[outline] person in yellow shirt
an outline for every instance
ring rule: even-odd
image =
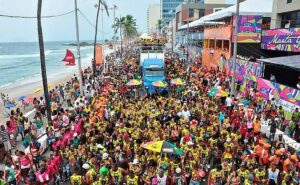
[[[122,180],[122,172],[121,168],[117,168],[116,164],[112,164],[110,171],[110,174],[112,178],[113,183],[116,184],[121,184]]]
[[[83,179],[81,175],[79,175],[79,169],[75,169],[73,174],[70,179],[70,181],[71,185],[82,185],[83,183]]]
[[[134,171],[129,171],[129,175],[127,176],[126,183],[128,185],[138,185],[139,181],[139,180],[138,176],[135,176],[133,172]]]
[[[223,180],[222,173],[222,167],[219,163],[218,165],[217,163],[216,168],[212,169],[209,174],[208,180],[208,184],[211,185],[223,184],[222,183],[222,178]]]

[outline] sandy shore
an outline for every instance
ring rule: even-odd
[[[18,107],[22,107],[21,103],[17,101],[19,97],[24,95],[30,97],[38,97],[43,96],[43,90],[37,93],[34,93],[35,89],[39,88],[43,89],[42,80],[41,78],[39,81],[28,84],[18,84],[1,89],[0,88],[0,92],[4,92],[2,93],[7,94],[17,103],[17,106],[11,110],[14,110]],[[63,76],[57,77],[56,79],[52,79],[48,80],[48,84],[50,84],[50,86],[49,90],[60,84],[64,84],[68,81],[70,80],[73,75],[73,73],[68,73]],[[3,107],[3,103],[1,103],[0,110],[1,114],[0,115],[0,124],[4,124],[8,119],[5,114],[11,111]],[[31,107],[27,107],[29,108],[25,110],[25,113],[31,110]]]
[[[8,94],[10,98],[14,100],[17,104],[17,105],[14,109],[15,109],[22,106],[20,102],[17,101],[20,96],[39,97],[43,96],[43,90],[37,93],[33,92],[38,88],[39,88],[43,89],[42,80],[41,74],[38,78],[31,82],[25,81],[11,85],[6,87],[0,88],[0,92],[5,93],[3,94]],[[78,67],[77,65],[67,70],[59,71],[62,69],[58,69],[59,73],[53,74],[51,74],[47,73],[48,85],[50,86],[49,90],[53,89],[54,88],[60,84],[64,84],[71,79],[71,78],[75,73],[78,77]],[[3,102],[0,102],[0,125],[5,123],[8,118],[6,118],[7,112],[11,111],[3,107]],[[91,61],[93,57],[92,54],[91,56],[81,60],[81,64],[83,70],[91,66]],[[108,46],[107,45],[103,45],[103,49],[106,50]],[[29,109],[31,108],[24,110],[25,113],[31,110],[33,108]],[[117,46],[118,48],[118,43]]]

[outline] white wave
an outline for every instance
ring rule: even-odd
[[[8,83],[7,83],[3,85],[0,86],[0,88],[8,87],[9,86],[13,84],[14,83],[10,82]]]
[[[0,59],[10,59],[25,58],[35,58],[40,57],[40,54],[39,53],[35,53],[33,54],[29,54],[13,55],[0,55]],[[53,52],[50,50],[46,50],[45,52],[45,56],[47,56],[51,54]]]

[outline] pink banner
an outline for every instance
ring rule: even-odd
[[[276,83],[270,81],[265,79],[259,78],[257,78],[257,88],[260,94],[263,98],[271,100],[273,98],[276,100],[280,100],[280,99],[293,104],[296,105],[300,106],[300,95],[299,90],[283,85]]]

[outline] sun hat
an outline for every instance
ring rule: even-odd
[[[107,157],[110,156],[106,153],[105,152],[102,156],[102,160],[103,158],[104,160],[109,158]]]
[[[194,145],[194,143],[190,141],[186,144],[188,144],[190,146]]]
[[[164,173],[164,170],[161,168],[159,168],[158,171],[158,173]]]
[[[180,168],[176,168],[175,172],[179,174],[180,172],[181,174],[181,169]]]
[[[99,144],[97,144],[97,148],[100,149],[104,149],[103,145]]]
[[[134,163],[134,165],[139,163],[139,160],[138,159],[134,159],[132,163],[133,165]]]
[[[87,170],[90,169],[90,165],[86,163],[82,165],[82,169],[83,168]]]

